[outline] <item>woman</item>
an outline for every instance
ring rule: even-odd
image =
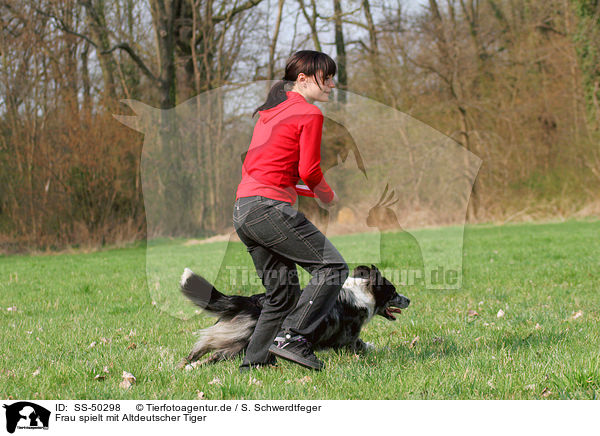
[[[265,103],[256,110],[260,115],[254,129],[252,140],[243,164],[242,178],[237,190],[233,214],[234,227],[241,240],[247,247],[266,291],[264,306],[251,338],[240,371],[275,363],[275,355],[315,370],[321,370],[324,364],[314,355],[311,344],[305,339],[317,326],[333,305],[348,274],[348,266],[339,252],[331,243],[303,214],[292,207],[297,198],[296,185],[300,178],[324,206],[329,207],[338,202],[338,197],[324,179],[320,166],[320,151],[323,117],[319,108],[311,103],[315,101],[326,102],[334,85],[332,78],[336,72],[335,62],[326,54],[314,51],[298,51],[288,59],[283,80],[273,86]],[[313,275],[304,290],[300,290],[296,265],[299,265]]]

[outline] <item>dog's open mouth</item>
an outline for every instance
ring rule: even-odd
[[[399,308],[393,307],[389,307],[385,309],[384,313],[384,317],[389,320],[394,321],[396,320],[396,317],[391,313],[396,313],[401,314],[402,312],[403,311]]]

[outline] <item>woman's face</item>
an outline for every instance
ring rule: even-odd
[[[292,90],[302,94],[309,103],[313,103],[315,101],[325,102],[329,101],[329,96],[332,90],[335,86],[332,76],[328,76],[325,80],[322,79],[323,73],[319,73],[321,87],[317,84],[315,76],[307,76],[303,73],[300,73]]]

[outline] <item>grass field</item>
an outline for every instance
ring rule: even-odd
[[[450,291],[426,290],[419,286],[398,287],[399,291],[411,298],[412,304],[394,323],[379,317],[364,328],[362,338],[375,344],[377,350],[364,356],[328,351],[319,353],[326,363],[326,371],[314,373],[281,360],[278,369],[261,370],[242,375],[238,373],[239,359],[185,372],[174,367],[187,354],[195,339],[193,332],[212,321],[199,315],[185,320],[163,311],[146,284],[146,246],[82,254],[0,257],[0,321],[4,339],[0,345],[0,398],[22,399],[197,399],[200,391],[205,399],[550,399],[568,398],[589,399],[600,397],[600,221],[496,226],[475,226],[464,229],[463,289]],[[162,245],[172,263],[184,267],[224,246],[224,242],[187,246],[173,240]],[[389,233],[385,235],[387,266],[414,265],[414,251],[404,235]],[[361,249],[361,234],[331,238],[341,251]],[[130,389],[119,387],[124,370],[138,378]],[[251,266],[250,256],[235,243],[238,263]],[[221,291],[251,293],[251,285],[230,289],[228,283],[220,283]],[[431,237],[444,239],[445,229],[430,229]],[[180,310],[194,313],[190,305]]]

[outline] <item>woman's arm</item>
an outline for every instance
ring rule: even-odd
[[[317,196],[323,203],[329,203],[334,199],[335,194],[331,188],[326,182],[320,167],[321,155],[321,147],[322,127],[324,118],[319,109],[319,113],[309,114],[304,117],[300,125],[301,130],[299,143],[300,147],[300,156],[298,168],[300,177],[306,184]]]

